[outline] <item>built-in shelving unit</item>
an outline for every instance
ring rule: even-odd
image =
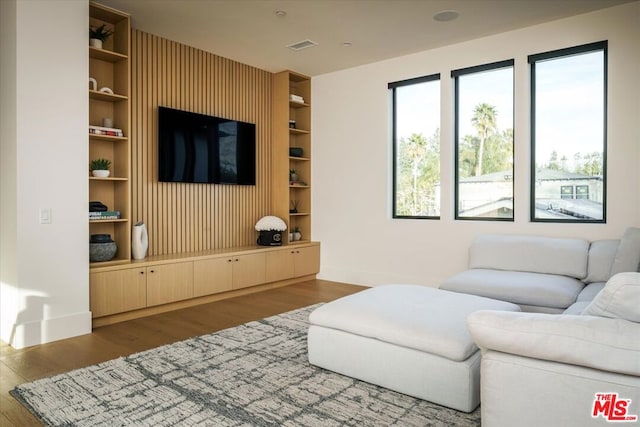
[[[110,234],[118,247],[115,258],[111,261],[91,263],[91,267],[111,265],[130,261],[131,221],[131,184],[130,107],[130,19],[129,15],[96,3],[89,3],[89,26],[99,26],[103,24],[114,33],[105,41],[102,48],[89,47],[89,77],[96,80],[95,88],[88,84],[89,110],[89,126],[104,126],[103,118],[112,118],[112,127],[122,130],[124,136],[98,135],[90,133],[88,127],[89,157],[88,162],[98,158],[106,158],[112,162],[110,177],[102,178],[93,177],[89,171],[89,201],[100,201],[112,211],[120,211],[120,219],[96,220],[89,220],[90,234]],[[112,93],[103,88],[110,89]]]
[[[273,184],[274,198],[274,212],[286,221],[290,232],[298,228],[303,236],[299,241],[288,241],[288,243],[308,243],[311,238],[311,83],[310,77],[291,71],[284,71],[274,75],[273,92],[273,109],[274,121],[273,125],[274,161],[274,180]],[[302,149],[302,156],[290,156],[290,147]],[[297,180],[292,180],[290,172],[294,170],[297,176]],[[292,100],[291,95],[302,98],[302,102]]]

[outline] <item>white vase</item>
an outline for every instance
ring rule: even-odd
[[[134,259],[141,259],[145,258],[148,247],[148,235],[147,231],[146,226],[143,222],[139,222],[133,226],[132,235],[132,255]]]
[[[103,44],[102,40],[93,38],[90,38],[89,41],[90,46],[95,48],[102,49]]]

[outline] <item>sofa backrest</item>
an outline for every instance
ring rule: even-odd
[[[477,268],[518,271],[562,275],[582,279],[587,276],[587,265],[590,242],[582,239],[545,237],[539,236],[485,234],[475,238],[470,248],[469,259],[469,268]]]
[[[598,240],[591,242],[588,255],[588,272],[587,276],[584,280],[585,283],[606,282],[611,276],[611,272],[613,263],[619,248],[620,240],[614,239],[609,240]]]

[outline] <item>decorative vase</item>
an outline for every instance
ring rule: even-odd
[[[301,233],[299,232],[293,232],[293,241],[297,241],[301,240]]]
[[[146,226],[143,222],[138,222],[133,226],[132,237],[132,255],[134,259],[141,259],[145,258],[148,247],[148,235],[147,231]]]
[[[102,40],[94,38],[90,38],[89,40],[89,44],[90,46],[98,49],[102,49],[103,44]]]
[[[117,245],[111,238],[111,234],[95,234],[91,235],[89,247],[90,257],[90,262],[100,262],[112,260],[117,251]]]
[[[110,171],[108,170],[94,170],[93,169],[92,174],[94,177],[103,177],[101,178],[107,177],[110,175]]]

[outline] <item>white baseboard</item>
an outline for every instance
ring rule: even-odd
[[[9,339],[8,344],[17,349],[23,348],[86,334],[91,333],[92,329],[92,322],[91,311],[76,313],[62,317],[46,319],[18,324],[14,324],[11,333],[6,337]]]

